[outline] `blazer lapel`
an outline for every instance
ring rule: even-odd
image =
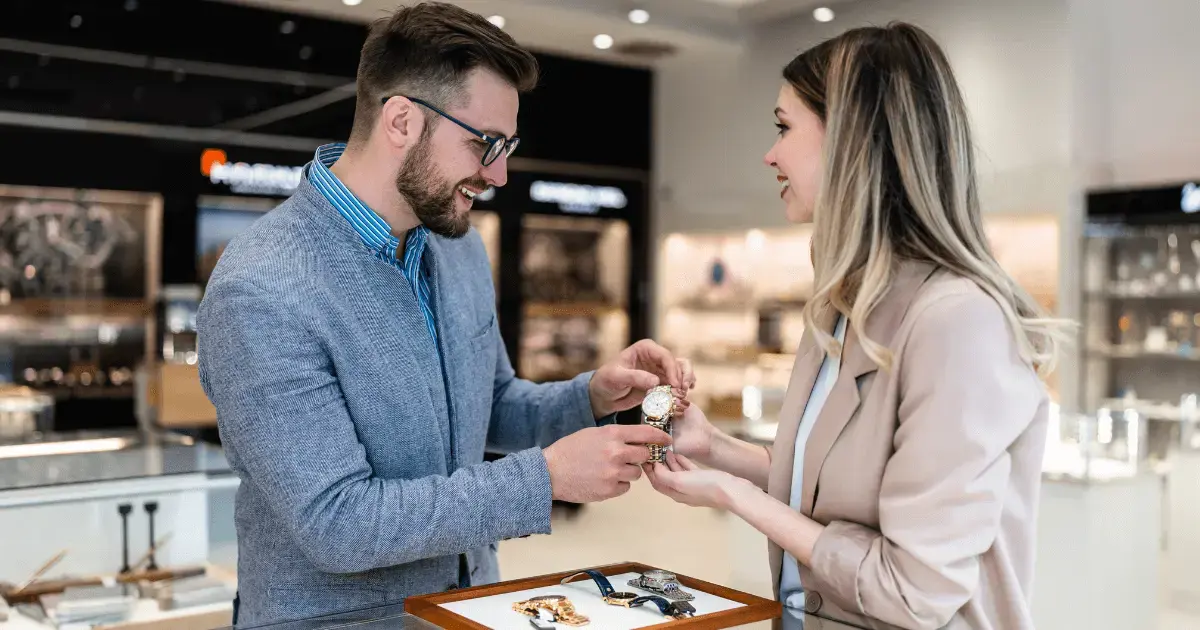
[[[877,366],[864,352],[852,327],[848,323],[845,334],[840,370],[813,427],[806,444],[804,459],[803,484],[801,504],[801,513],[812,516],[817,477],[827,455],[839,435],[859,407],[860,401],[857,378],[876,370]]]
[[[816,380],[824,354],[810,331],[806,331],[802,338],[778,419],[777,431],[771,452],[771,462],[768,481],[768,494],[785,505],[790,502],[796,439],[805,403],[809,397]],[[768,541],[770,569],[774,587],[777,596],[783,551],[772,541]]]
[[[843,349],[843,359],[839,373],[806,444],[804,459],[802,502],[802,513],[809,516],[813,513],[819,476],[829,452],[839,436],[854,415],[861,403],[858,384],[860,378],[877,370],[878,366],[866,353],[853,326],[848,324]],[[904,316],[922,284],[936,270],[933,265],[921,262],[905,261],[898,265],[890,287],[869,318],[866,327],[866,335],[875,342],[889,348]]]
[[[392,332],[373,340],[383,349],[384,361],[391,365],[390,370],[399,371],[405,366],[417,365],[429,403],[429,411],[438,424],[443,443],[439,445],[446,459],[448,472],[452,472],[452,438],[447,410],[447,398],[436,347],[428,332],[424,317],[412,287],[403,276],[402,272],[384,261],[369,255],[364,254],[355,257],[359,260],[362,275],[346,281],[360,285],[354,294],[362,296],[354,310],[367,331],[379,329]],[[384,322],[399,322],[394,329],[387,325],[379,326]]]

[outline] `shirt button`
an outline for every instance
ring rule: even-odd
[[[819,611],[823,603],[822,599],[819,593],[810,591],[805,593],[805,612],[815,614]]]

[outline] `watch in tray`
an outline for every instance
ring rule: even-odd
[[[682,589],[675,574],[663,570],[653,569],[645,572],[638,577],[628,582],[629,586],[656,593],[670,600],[677,601],[690,601],[694,599],[694,595]]]
[[[628,592],[616,592],[609,581],[601,572],[589,569],[574,574],[562,579],[559,584],[565,584],[582,575],[590,577],[596,584],[600,591],[601,597],[606,603],[631,608],[641,606],[647,603],[653,603],[665,616],[677,619],[691,618],[696,613],[695,608],[686,601],[672,601],[657,595],[639,595]]]
[[[537,618],[540,610],[547,610],[551,615],[554,622],[572,626],[581,626],[589,623],[589,618],[576,612],[574,606],[564,595],[544,595],[517,602],[512,605],[513,610],[532,617]]]
[[[609,604],[629,607],[631,602],[640,596],[632,592],[620,592],[616,591],[609,580],[599,571],[588,569],[574,574],[562,579],[559,584],[565,584],[580,576],[585,575],[592,579],[595,583],[600,591],[601,597],[605,602]]]
[[[658,595],[648,595],[639,597],[632,601],[630,607],[639,606],[647,602],[655,604],[664,616],[676,619],[692,618],[696,612],[695,608],[688,601],[670,601]]]

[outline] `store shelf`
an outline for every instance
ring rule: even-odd
[[[600,302],[530,302],[525,305],[525,317],[591,317],[602,316],[617,313],[623,313],[625,309],[618,305]]]
[[[144,300],[136,299],[86,298],[31,298],[15,300],[0,306],[0,315],[6,315],[35,318],[75,317],[116,318],[140,318],[150,315],[152,311],[150,304]]]
[[[1155,401],[1138,399],[1130,400],[1115,398],[1101,400],[1101,407],[1107,408],[1112,412],[1122,412],[1129,410],[1136,411],[1140,416],[1152,420],[1175,422],[1181,421],[1183,413],[1179,405]]]
[[[1104,348],[1092,347],[1087,350],[1087,355],[1091,358],[1145,360],[1156,360],[1190,362],[1200,362],[1200,352],[1194,351],[1187,352],[1179,351],[1174,352],[1168,351],[1149,351],[1138,349]]]
[[[668,305],[668,309],[687,311],[691,313],[719,313],[724,314],[757,312],[764,309],[774,309],[799,312],[808,304],[805,300],[795,299],[780,300],[762,299],[743,302],[707,303],[696,301],[689,301]]]
[[[1092,291],[1085,294],[1091,300],[1110,300],[1127,301],[1144,300],[1148,301],[1161,300],[1200,299],[1200,291],[1158,291],[1146,293],[1127,291]]]
[[[124,399],[133,398],[136,393],[133,385],[124,385],[122,386],[69,386],[43,387],[38,390],[59,399]]]

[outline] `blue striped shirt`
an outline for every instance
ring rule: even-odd
[[[423,256],[430,233],[427,227],[420,225],[409,231],[405,243],[403,259],[396,258],[401,241],[392,233],[389,224],[356,197],[336,176],[330,169],[343,153],[346,147],[345,143],[332,143],[318,147],[315,158],[307,172],[309,181],[337,210],[351,225],[368,248],[379,258],[399,269],[412,286],[435,346],[438,340],[431,300],[430,284],[427,270],[422,263]]]

